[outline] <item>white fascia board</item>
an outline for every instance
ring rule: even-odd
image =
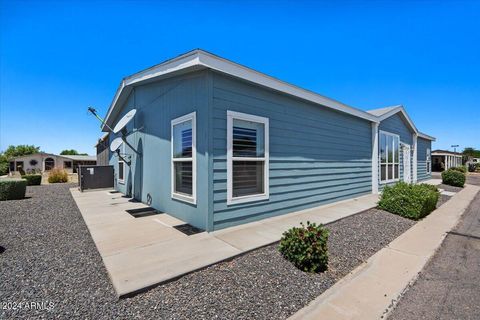
[[[408,115],[406,111],[403,106],[399,106],[395,108],[379,117],[377,118],[381,121],[382,121],[399,112],[401,112],[404,116],[411,128],[413,129],[414,133],[419,134],[419,132],[413,122]]]
[[[128,87],[169,74],[194,67],[202,67],[207,68],[252,82],[259,85],[263,86],[309,101],[361,118],[374,122],[379,122],[377,117],[362,110],[354,108],[312,92],[287,83],[233,62],[200,50],[195,50],[135,74],[124,79],[119,86],[105,118],[106,123],[117,105],[119,99],[126,87]],[[102,130],[105,130],[105,126],[102,126]]]
[[[378,122],[377,117],[366,112],[346,105],[336,101],[307,90],[303,89],[254,70],[211,54],[204,52],[199,52],[200,63],[206,67],[224,73],[279,91],[306,100],[349,114],[374,122]]]
[[[168,74],[172,73],[195,66],[200,64],[199,59],[198,53],[192,52],[192,53],[184,55],[174,59],[166,61],[166,62],[133,75],[124,79],[125,85],[126,86],[134,84],[155,78]]]
[[[422,138],[427,140],[436,141],[436,138],[420,132],[418,132],[418,137]]]
[[[441,153],[435,152],[431,152],[431,156],[446,156],[459,157],[463,157],[463,156],[459,151],[457,154],[451,153],[445,153],[439,152]]]
[[[109,122],[108,121],[108,119],[112,113],[113,110],[116,105],[119,98],[125,86],[125,80],[122,80],[119,86],[118,87],[114,97],[110,106],[107,112],[107,114],[104,120],[104,123],[102,123],[101,130],[103,131],[107,131],[106,128],[105,123]]]

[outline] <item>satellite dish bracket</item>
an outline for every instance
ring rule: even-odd
[[[116,152],[117,156],[124,162],[129,166],[131,165],[131,161],[124,158],[125,154],[123,157],[120,153],[120,150],[117,149]],[[129,158],[131,157],[129,155],[125,155]]]

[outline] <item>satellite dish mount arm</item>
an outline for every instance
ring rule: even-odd
[[[118,157],[129,166],[131,165],[131,161],[126,159],[120,154],[120,150],[118,148],[116,151]]]
[[[91,113],[104,125],[112,132],[113,132],[113,129],[109,126],[108,125],[104,120],[104,119],[100,117],[97,113],[96,109],[95,109],[92,107],[88,107],[88,111]]]

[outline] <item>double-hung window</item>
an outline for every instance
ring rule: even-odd
[[[379,146],[380,150],[379,155],[380,161],[380,180],[382,183],[386,183],[400,180],[399,179],[400,166],[399,163],[399,136],[391,133],[385,132],[380,131],[380,141]]]
[[[120,152],[121,157],[118,157],[118,182],[122,184],[126,183],[125,182],[125,164],[122,157],[125,157],[125,143],[123,143],[121,147],[121,154]]]
[[[269,122],[268,118],[230,111],[227,111],[227,204],[231,204],[268,199],[269,195]]]
[[[172,158],[172,197],[174,198],[196,204],[196,114],[194,112],[173,120],[171,123]]]
[[[427,174],[430,174],[431,172],[431,153],[430,149],[427,149],[426,152],[426,170]]]

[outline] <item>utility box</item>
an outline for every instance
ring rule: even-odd
[[[79,187],[80,191],[92,189],[101,189],[108,188],[113,189],[114,185],[114,170],[113,166],[109,165],[105,166],[97,165],[79,165],[78,175]]]

